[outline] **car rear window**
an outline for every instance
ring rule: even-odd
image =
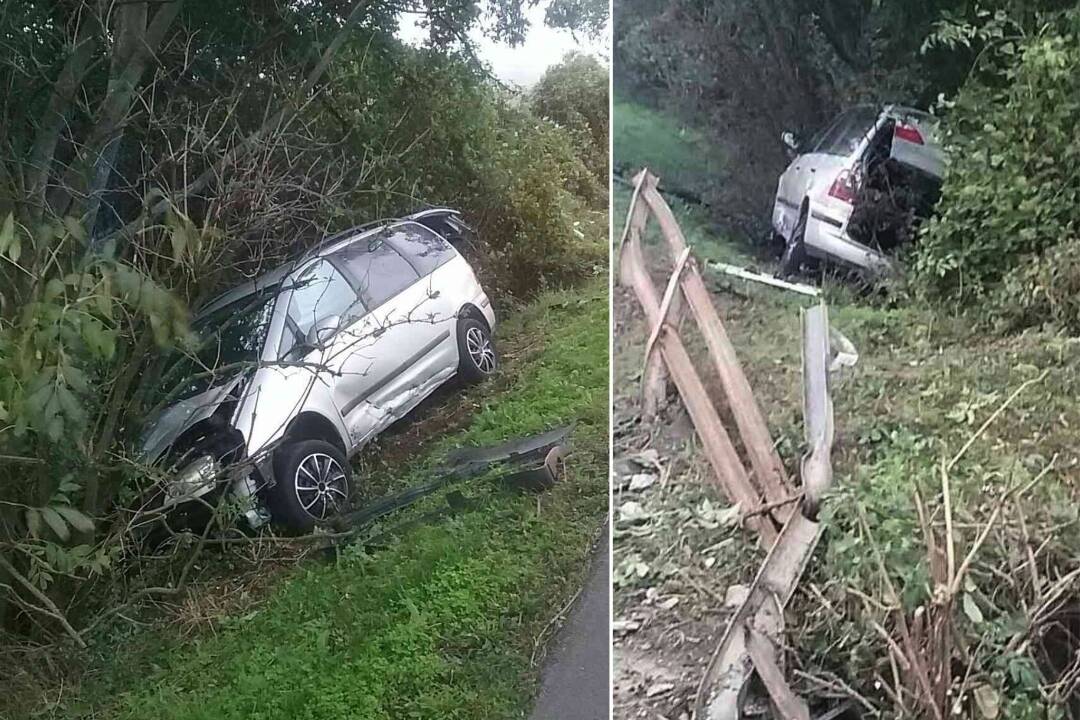
[[[426,276],[453,257],[455,252],[448,242],[430,229],[417,223],[409,223],[390,228],[385,240],[402,256],[409,262],[421,277]]]
[[[343,264],[359,285],[361,297],[365,306],[370,310],[381,305],[419,279],[419,273],[386,240],[386,234],[381,234],[360,238],[335,254],[334,259]]]
[[[873,106],[860,106],[847,111],[841,115],[823,135],[814,148],[813,152],[844,156],[850,155],[855,151],[862,140],[869,135],[880,113],[879,109]]]

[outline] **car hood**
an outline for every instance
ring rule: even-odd
[[[179,401],[165,408],[148,422],[140,442],[139,456],[142,461],[148,464],[156,462],[181,435],[197,423],[212,416],[233,390],[241,384],[244,378],[243,372],[238,374],[202,392]]]

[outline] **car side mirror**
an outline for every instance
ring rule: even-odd
[[[306,344],[314,348],[322,348],[330,340],[340,327],[341,319],[339,315],[331,315],[315,322],[308,332],[305,341]]]
[[[791,157],[797,155],[799,150],[798,146],[798,142],[795,135],[791,131],[786,131],[781,134],[781,139],[786,149],[787,154]]]

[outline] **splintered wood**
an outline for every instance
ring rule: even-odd
[[[694,258],[672,212],[657,189],[658,179],[645,169],[634,178],[634,189],[619,250],[619,283],[632,288],[646,316],[650,328],[642,375],[642,402],[646,417],[655,417],[670,378],[686,408],[722,492],[742,509],[746,526],[757,533],[759,544],[768,552],[752,585],[728,626],[699,686],[694,711],[696,720],[738,720],[749,680],[756,671],[769,694],[776,717],[793,720],[809,718],[808,706],[786,684],[783,667],[783,612],[820,537],[821,527],[815,520],[820,500],[831,483],[832,407],[828,393],[829,337],[827,313],[824,303],[811,308],[803,314],[803,402],[809,451],[801,466],[802,490],[799,494],[786,474],[762,414]],[[701,332],[750,468],[746,469],[680,337],[679,329],[687,310]],[[670,251],[672,273],[661,298],[648,270],[642,241],[649,218],[655,219]]]

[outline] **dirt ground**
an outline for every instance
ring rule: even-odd
[[[734,608],[726,596],[728,587],[751,573],[758,551],[751,545],[749,535],[735,526],[734,514],[713,481],[712,470],[698,448],[691,423],[676,395],[671,395],[662,416],[652,424],[643,423],[638,393],[647,327],[636,298],[625,288],[616,287],[614,297],[614,495],[614,649],[613,710],[616,720],[636,718],[689,719],[697,684]]]

